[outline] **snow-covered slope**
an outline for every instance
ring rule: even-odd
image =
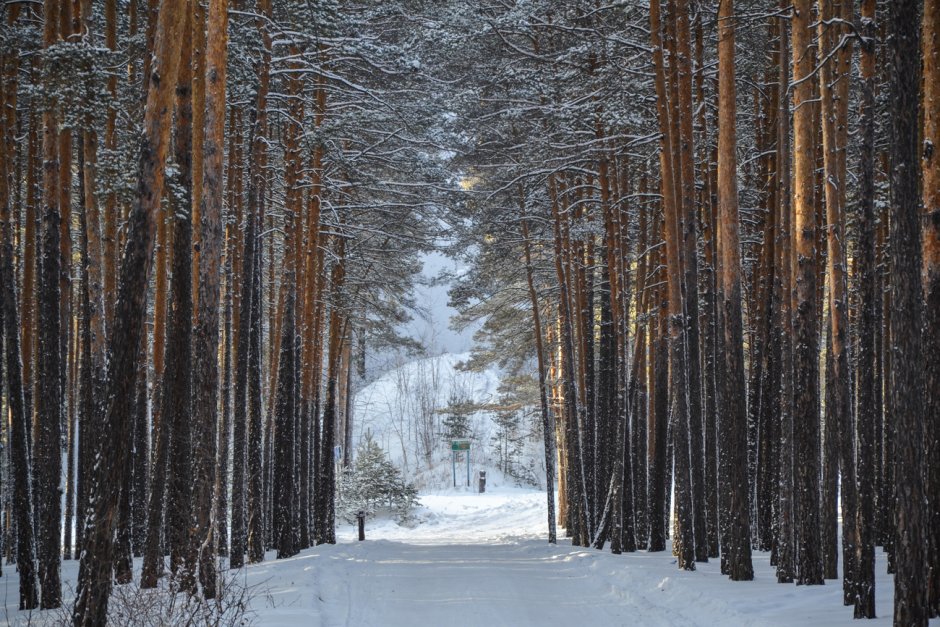
[[[500,373],[492,369],[481,372],[467,372],[456,367],[470,356],[468,354],[445,354],[409,362],[392,369],[355,393],[352,443],[355,448],[367,433],[386,451],[392,461],[401,468],[406,478],[415,481],[423,489],[439,489],[452,484],[451,452],[441,425],[448,402],[454,398],[480,405],[497,403]],[[469,417],[473,444],[470,453],[471,473],[475,480],[480,469],[487,471],[488,485],[499,486],[506,481],[497,468],[492,455],[491,438],[495,430],[492,411],[477,411]],[[541,449],[532,446],[522,463],[532,460],[540,463]],[[462,466],[458,472],[466,475],[466,468]]]

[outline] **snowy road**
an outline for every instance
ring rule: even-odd
[[[544,496],[536,492],[507,490],[481,495],[463,493],[422,496],[423,508],[415,527],[401,527],[390,522],[369,522],[366,542],[355,542],[352,526],[339,528],[339,545],[314,548],[288,560],[272,561],[249,568],[248,581],[270,591],[253,602],[258,624],[265,626],[382,627],[523,627],[531,625],[568,625],[597,627],[626,625],[665,626],[757,625],[762,626],[853,625],[852,610],[841,605],[841,582],[831,581],[824,586],[800,587],[777,584],[767,554],[754,555],[755,581],[732,582],[720,574],[717,560],[699,566],[696,572],[679,572],[669,552],[618,555],[577,547],[562,538],[556,547],[544,542]],[[879,550],[877,602],[879,618],[865,625],[890,624],[892,585]]]
[[[544,494],[496,486],[484,495],[451,491],[423,496],[415,525],[400,526],[391,521],[368,521],[366,542],[356,542],[353,526],[338,527],[338,544],[316,547],[279,561],[271,551],[264,562],[229,575],[250,587],[251,624],[261,627],[517,627],[558,625],[581,627],[646,626],[757,626],[854,625],[851,608],[843,607],[841,581],[827,581],[825,586],[801,587],[777,584],[767,553],[754,554],[755,581],[732,582],[720,574],[718,559],[698,566],[696,572],[680,572],[670,552],[618,554],[573,546],[561,537],[556,547],[545,543]],[[0,582],[0,625],[58,624],[58,614],[16,612],[18,576],[6,567]],[[893,581],[886,573],[884,554],[877,550],[877,620],[865,621],[865,627],[891,624]],[[67,602],[71,602],[78,562],[66,561],[63,566]],[[133,586],[123,593],[134,600]],[[134,562],[139,577],[140,559]]]
[[[540,547],[521,545],[442,545],[420,546],[381,541],[370,546],[350,545],[330,558],[324,569],[329,569],[332,590],[324,590],[324,625],[347,625],[361,627],[381,627],[397,625],[506,626],[557,624],[617,625],[629,622],[629,617],[637,615],[636,608],[625,600],[613,598],[607,591],[597,589],[581,561],[562,552],[548,553]],[[344,596],[341,588],[347,588],[346,604],[327,600]]]

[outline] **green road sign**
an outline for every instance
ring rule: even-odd
[[[451,447],[452,451],[465,451],[470,450],[471,444],[469,440],[453,440],[451,443]]]

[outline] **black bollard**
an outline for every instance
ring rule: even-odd
[[[479,471],[479,493],[485,493],[486,475],[486,471]]]
[[[357,514],[358,528],[358,537],[359,541],[365,541],[365,530],[364,526],[366,513],[362,510],[359,510]]]

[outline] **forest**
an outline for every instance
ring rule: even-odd
[[[499,0],[7,0],[0,9],[0,444],[2,570],[19,572],[19,608],[66,608],[74,625],[106,625],[113,590],[134,580],[133,559],[142,559],[141,589],[169,580],[174,589],[207,601],[221,595],[220,572],[336,541],[336,474],[353,460],[351,397],[373,354],[419,348],[400,326],[423,309],[413,294],[424,254],[443,250],[467,270],[449,278],[458,326],[480,325],[469,369],[490,364],[533,382],[548,471],[547,539],[622,553],[673,550],[679,570],[716,558],[732,581],[753,578],[752,551],[768,551],[779,583],[812,586],[834,579],[855,618],[874,618],[875,556],[894,573],[894,625],[925,625],[940,612],[940,27],[939,0]],[[62,561],[80,561],[75,598],[63,597]]]

